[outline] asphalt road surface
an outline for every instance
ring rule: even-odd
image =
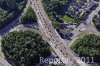
[[[30,0],[27,0],[27,4],[25,8],[23,10],[21,14],[17,16],[17,18],[6,26],[4,28],[0,29],[0,35],[3,35],[9,32],[9,30],[15,27],[17,23],[21,16],[25,13],[27,9],[30,4]]]
[[[76,54],[69,48],[66,46],[64,45],[67,44],[63,42],[63,41],[56,31],[51,24],[51,22],[48,17],[43,8],[41,2],[41,0],[31,0],[32,2],[32,7],[36,13],[37,18],[41,32],[48,38],[47,40],[49,44],[53,49],[61,60],[66,66],[86,66],[86,64],[77,58]],[[70,59],[70,62],[68,63],[64,61],[68,59]],[[62,60],[63,57],[65,60]]]
[[[30,1],[31,0],[26,0],[28,1],[26,7],[27,8],[24,8],[23,12],[12,22],[8,25],[2,29],[0,31],[0,47],[1,49],[1,35],[2,37],[5,33],[9,32],[9,30],[14,27],[15,27],[20,17],[21,16],[25,13],[27,9],[30,4],[29,5]],[[0,62],[3,66],[12,66],[12,65],[8,63],[8,62],[5,58],[0,49]]]

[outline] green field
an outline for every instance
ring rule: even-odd
[[[81,32],[77,37],[82,37],[89,34],[87,31],[83,31],[85,32]]]
[[[59,18],[65,22],[75,22],[75,18],[70,17],[66,15],[61,18]]]

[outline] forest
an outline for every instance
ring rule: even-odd
[[[63,15],[65,12],[64,13],[65,9],[64,11],[65,7],[65,6],[67,2],[66,0],[42,0],[43,4],[43,7],[44,5],[46,12],[47,10],[48,15],[52,15],[52,17],[56,16],[57,15]]]
[[[19,14],[20,13],[22,12],[23,8],[24,8],[27,1],[28,0],[0,0],[0,29],[1,29],[14,20]]]
[[[6,56],[6,58],[10,61],[11,61],[18,66],[34,66],[38,65],[40,58],[40,57],[44,57],[44,58],[49,56],[51,53],[50,47],[48,43],[44,41],[40,35],[39,34],[32,31],[26,30],[28,31],[24,31],[20,30],[22,31],[14,31],[9,33],[2,37],[2,50]]]
[[[87,35],[83,36],[85,37],[79,38],[77,39],[71,47],[71,49],[75,51],[78,55],[79,54],[80,57],[93,57],[94,59],[95,64],[96,63],[100,63],[100,59],[99,61],[100,57],[100,36],[98,36],[94,34],[91,34]],[[91,60],[91,59],[90,58],[90,60]]]
[[[52,22],[54,27],[57,29],[60,28],[60,22],[61,22],[63,21],[59,19],[59,16],[61,16],[65,14],[65,8],[67,1],[65,0],[42,0],[42,1],[44,8]]]

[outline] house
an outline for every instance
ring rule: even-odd
[[[70,4],[67,11],[69,15],[71,15],[73,17],[79,17],[81,14],[81,16],[86,12],[92,8],[95,4],[98,4],[93,0],[75,0],[74,2]]]

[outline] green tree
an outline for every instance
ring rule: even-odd
[[[21,17],[20,22],[21,23],[26,24],[30,24],[38,21],[36,21],[36,16],[31,6],[29,6],[27,10],[23,16]]]
[[[46,57],[50,55],[50,48],[47,42],[44,41],[40,35],[32,31],[13,31],[15,32],[11,32],[6,35],[2,37],[2,50],[5,54],[7,58],[15,63],[19,66],[36,66],[39,62],[39,57]]]
[[[100,57],[100,36],[98,36],[94,34],[88,34],[90,35],[85,35],[84,37],[77,39],[71,47],[72,51],[73,50],[78,54],[79,54],[80,57],[84,57],[82,56],[87,57],[93,57],[94,59],[95,64],[96,63],[100,63],[100,59],[99,61]],[[91,59],[90,58],[90,60],[91,60]]]
[[[59,22],[53,21],[52,24],[56,30],[60,29],[61,26]]]
[[[25,5],[27,1],[25,0],[19,0],[21,1],[17,0],[0,0],[0,29],[4,27],[15,19],[22,11],[25,6]],[[21,7],[21,9],[18,8]]]

